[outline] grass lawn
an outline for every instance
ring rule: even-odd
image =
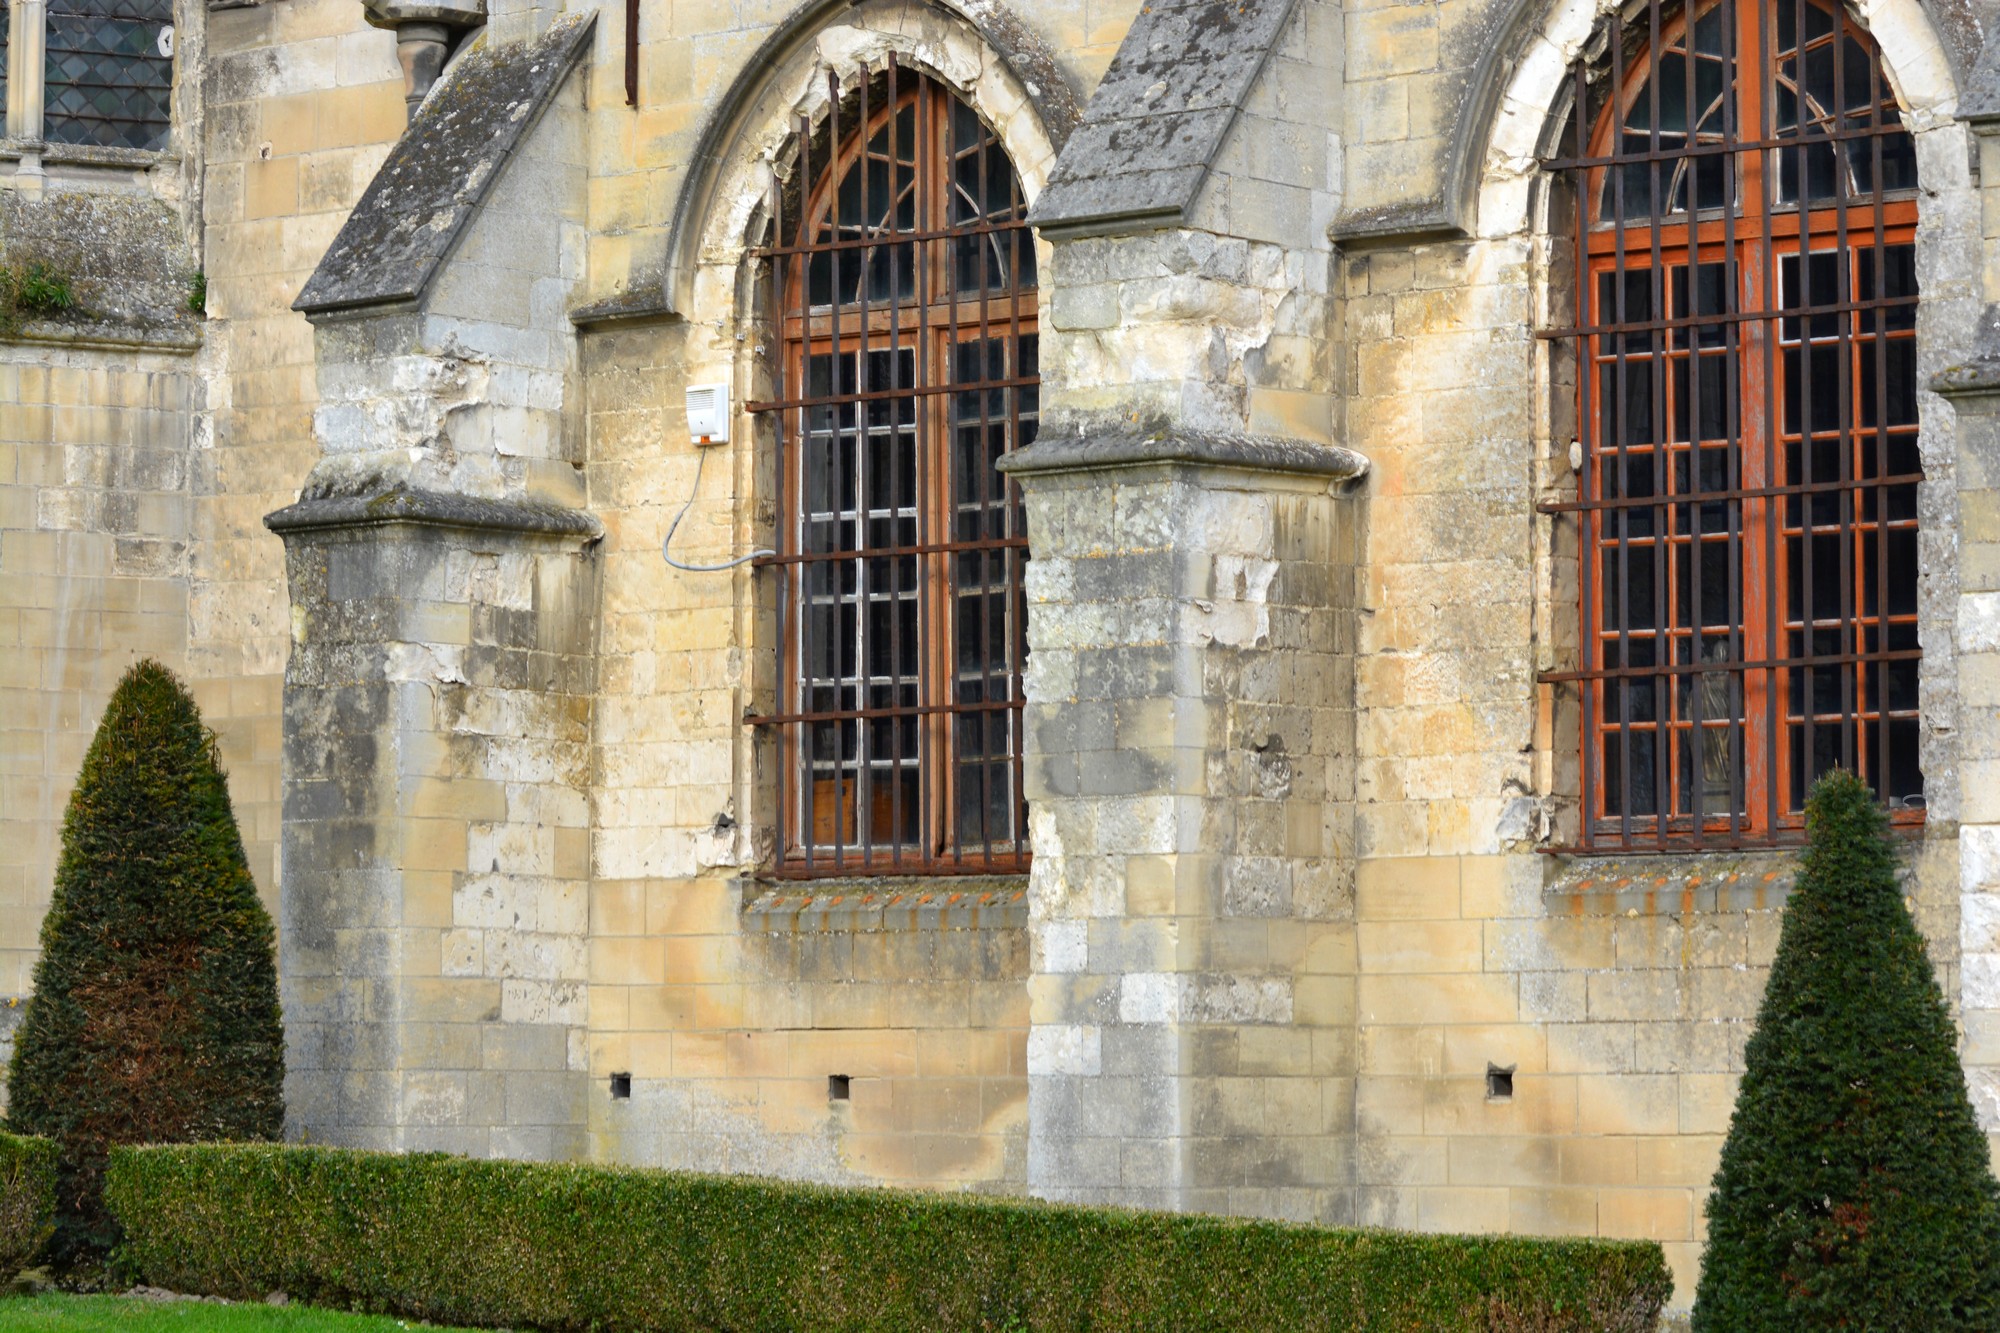
[[[31,1297],[0,1297],[0,1333],[394,1333],[417,1328],[432,1333],[451,1333],[435,1327],[389,1317],[347,1314],[299,1306],[227,1305],[187,1301],[152,1301],[109,1296],[76,1296],[48,1294]]]

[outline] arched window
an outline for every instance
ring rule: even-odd
[[[1679,10],[1657,1],[1612,17],[1602,45],[1573,69],[1576,109],[1560,160],[1577,210],[1574,326],[1552,331],[1571,350],[1581,463],[1577,499],[1544,507],[1577,515],[1579,667],[1551,678],[1576,687],[1581,737],[1581,844],[1587,847],[1750,845],[1795,840],[1811,781],[1836,766],[1860,773],[1906,823],[1923,818],[1918,723],[1915,155],[1873,41],[1837,4],[1816,0],[1711,0]]]
[[[781,708],[765,721],[779,734],[781,875],[1019,871],[1027,862],[1021,731],[1026,533],[1018,489],[993,467],[999,455],[1033,441],[1038,409],[1036,262],[1021,185],[1000,142],[975,112],[933,78],[893,66],[832,94],[832,110],[818,128],[800,124],[801,166],[780,205],[772,245],[774,321],[784,346],[778,398],[751,406],[779,413],[782,462],[778,555]]]

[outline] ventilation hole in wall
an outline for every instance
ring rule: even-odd
[[[828,1095],[830,1101],[845,1101],[850,1100],[851,1090],[851,1080],[849,1075],[829,1075],[828,1080]]]
[[[1489,1063],[1486,1075],[1487,1095],[1489,1099],[1511,1099],[1514,1093],[1514,1066],[1500,1067]]]
[[[631,1075],[627,1071],[610,1074],[610,1096],[614,1099],[629,1099],[631,1095]]]

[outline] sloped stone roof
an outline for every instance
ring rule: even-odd
[[[1173,225],[1193,202],[1232,122],[1292,13],[1295,0],[1150,0],[1141,10],[1067,144],[1029,220],[1044,231],[1073,232]]]
[[[526,133],[538,120],[587,46],[595,23],[595,14],[565,16],[534,42],[472,49],[458,62],[421,105],[292,307],[310,315],[377,305],[412,303],[426,290]]]
[[[2000,40],[1989,39],[1985,43],[1965,83],[1965,89],[1959,104],[1960,115],[1970,123],[1989,123],[2000,119]]]

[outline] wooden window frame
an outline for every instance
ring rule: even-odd
[[[968,502],[952,454],[967,429],[979,429],[983,448],[998,428],[1009,450],[1027,442],[1038,415],[1038,364],[1023,371],[1023,358],[1036,351],[1038,292],[1022,275],[1035,264],[1024,196],[998,136],[981,122],[971,144],[956,141],[970,108],[940,81],[891,64],[847,89],[829,75],[830,111],[818,134],[802,119],[800,187],[789,209],[781,198],[770,248],[774,318],[782,349],[778,397],[748,406],[779,415],[779,552],[758,562],[779,568],[779,710],[749,721],[775,732],[779,772],[779,845],[770,873],[780,877],[1024,873],[1028,866],[1022,744],[1026,534],[1018,487],[995,472],[983,483],[999,492]],[[854,706],[819,708],[810,690],[845,689],[848,675],[809,676],[813,566],[853,567]],[[908,506],[896,473],[887,508],[869,507],[871,445],[879,432],[895,467],[906,431],[915,457]],[[953,221],[954,171],[975,156],[979,208],[991,205],[988,172],[1005,169],[1006,215]],[[987,615],[970,675],[955,657],[966,598],[1002,599],[1006,643],[995,643]],[[813,509],[806,468],[816,409],[834,414],[819,427],[824,465],[842,467],[841,442],[852,436],[853,479],[824,474],[834,510]],[[861,231],[840,218],[841,187],[864,155],[882,165],[891,200],[871,199],[861,184]],[[893,667],[885,676],[864,660],[871,605],[886,601]],[[1005,274],[1005,285],[960,289],[965,244],[976,266],[992,264]],[[965,837],[961,797],[972,796],[970,769],[978,774],[980,837]],[[905,150],[913,169],[914,216],[895,213]],[[915,601],[915,671],[905,671],[903,601]],[[814,542],[813,526],[852,521],[851,542]],[[812,304],[815,262],[831,268],[829,303]],[[887,389],[871,388],[872,356],[896,361]],[[873,296],[873,265],[886,257],[891,291]],[[1009,810],[1005,831],[992,830],[995,788]],[[957,373],[967,346],[983,364],[975,379]],[[962,743],[967,726],[980,728],[986,747],[974,754]],[[912,290],[896,291],[902,254],[909,254]],[[963,536],[966,518],[1005,529]],[[1001,717],[1007,754],[996,755],[991,731]],[[827,393],[814,390],[814,361],[825,367]],[[879,521],[898,534],[883,542],[870,535]],[[836,591],[829,602],[837,620],[849,595]],[[854,300],[840,299],[841,279],[854,277]],[[976,418],[959,413],[969,395],[981,404]],[[890,689],[891,703],[871,705],[868,693]],[[975,679],[982,699],[957,697]],[[842,387],[848,358],[855,366],[852,388]],[[1004,698],[990,697],[1004,672]],[[1000,346],[999,367],[984,359]]]
[[[1918,421],[1891,422],[1888,342],[1915,341],[1917,292],[1886,296],[1892,267],[1915,253],[1915,189],[1886,189],[1886,150],[1907,151],[1875,43],[1842,7],[1803,0],[1714,0],[1668,15],[1662,0],[1650,0],[1634,33],[1614,15],[1603,60],[1574,67],[1573,153],[1547,162],[1576,183],[1576,325],[1546,333],[1572,348],[1582,469],[1577,500],[1543,504],[1543,512],[1578,516],[1579,668],[1542,677],[1578,689],[1581,813],[1575,850],[1666,850],[1791,844],[1803,837],[1802,796],[1821,729],[1838,727],[1839,766],[1872,773],[1879,793],[1892,798],[1891,734],[1914,747],[1916,702],[1891,703],[1897,663],[1916,661],[1915,565],[1890,570],[1890,533],[1916,532],[1915,490],[1922,472],[1891,468],[1891,446],[1915,451]],[[1833,53],[1834,112],[1811,125],[1798,86],[1811,76],[1779,38],[1785,19],[1812,62],[1823,46]],[[1702,560],[1657,553],[1722,547],[1728,608],[1719,622],[1701,603]],[[1839,550],[1838,607],[1813,601],[1813,549],[1830,536]],[[1644,547],[1654,582],[1651,627],[1634,633],[1631,551]],[[1662,129],[1661,69],[1683,60],[1681,130]],[[1833,353],[1835,425],[1828,428],[1811,384],[1818,351]],[[1700,396],[1708,376],[1685,366],[1717,360],[1721,433],[1707,434]],[[1848,43],[1865,52],[1872,99],[1855,110],[1846,86]],[[1688,15],[1720,15],[1721,53],[1692,54]],[[1633,738],[1651,733],[1651,811],[1633,783]],[[1720,61],[1720,97],[1698,101],[1700,60]],[[1923,824],[1920,775],[1917,804],[1897,796],[1891,819],[1905,827]],[[1829,670],[1841,696],[1831,712],[1812,703]],[[1727,781],[1717,810],[1704,797],[1715,758]],[[1718,309],[1703,308],[1699,284],[1719,265]],[[1830,197],[1813,193],[1819,150],[1832,165]],[[1838,476],[1815,476],[1813,458],[1830,444]],[[1629,412],[1635,402],[1653,418],[1637,441]],[[1832,14],[1831,33],[1812,34],[1811,10]],[[1702,479],[1719,452],[1726,480],[1719,487]],[[1822,267],[1837,284],[1827,295],[1812,290]],[[1781,87],[1800,108],[1785,127]],[[1788,355],[1797,349],[1799,386],[1788,382]],[[1786,172],[1805,199],[1783,200]],[[1795,733],[1808,769],[1795,775]],[[1703,513],[1726,515],[1718,528],[1703,528]],[[1907,574],[1908,607],[1892,609]],[[1790,428],[1796,410],[1813,443]],[[1703,192],[1711,181],[1723,196],[1718,207]],[[1661,732],[1702,742],[1661,744]],[[1830,633],[1838,653],[1811,646]],[[1702,179],[1705,158],[1726,166]],[[1719,108],[1719,130],[1701,112]]]

